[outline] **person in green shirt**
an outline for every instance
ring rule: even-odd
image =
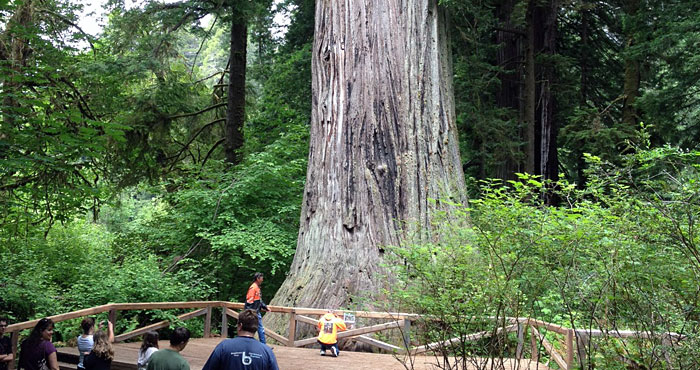
[[[175,329],[170,338],[170,344],[169,348],[162,349],[153,353],[148,363],[147,370],[190,370],[190,367],[187,361],[179,354],[186,346],[190,338],[190,334],[189,330],[183,327],[179,327]]]

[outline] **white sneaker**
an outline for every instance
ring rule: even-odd
[[[320,349],[320,354],[321,356],[325,356],[326,355],[326,351],[322,349],[321,351]]]
[[[339,354],[337,348],[335,347],[331,347],[331,350],[333,357],[338,357]]]

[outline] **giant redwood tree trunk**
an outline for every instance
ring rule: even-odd
[[[275,305],[306,307],[350,307],[353,296],[368,295],[377,300],[383,282],[380,265],[385,246],[398,244],[409,232],[403,229],[403,221],[413,230],[420,229],[429,238],[431,214],[440,203],[434,204],[429,200],[450,197],[455,201],[464,201],[464,180],[459,157],[453,98],[451,56],[448,46],[444,13],[435,0],[344,1],[319,0],[316,5],[315,32],[312,61],[312,116],[309,163],[296,254],[286,280],[270,302]],[[287,320],[270,314],[268,324],[282,331]]]

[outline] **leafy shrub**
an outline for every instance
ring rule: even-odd
[[[0,277],[3,293],[0,298],[2,304],[0,310],[15,321],[22,321],[115,302],[185,301],[203,299],[211,294],[211,289],[194,270],[190,269],[164,274],[158,258],[147,251],[133,256],[117,255],[113,246],[116,239],[103,226],[78,219],[52,228],[45,239],[40,235],[5,246],[0,251],[0,258],[6,266],[6,273]],[[123,331],[133,329],[146,323],[166,319],[172,319],[176,314],[172,312],[148,311],[144,312],[126,312],[119,318],[117,330]],[[73,337],[79,333],[79,318],[57,324],[57,340],[65,340]],[[105,313],[99,319],[106,319]]]
[[[531,317],[576,329],[633,330],[654,334],[676,332],[687,338],[679,343],[664,343],[659,336],[654,339],[619,340],[607,335],[593,339],[586,368],[614,369],[629,366],[660,367],[668,361],[690,368],[698,366],[697,340],[698,324],[697,282],[700,271],[694,252],[698,234],[693,226],[700,212],[696,198],[700,196],[698,154],[668,148],[664,150],[640,151],[628,157],[626,167],[617,167],[591,159],[594,169],[589,187],[581,190],[564,181],[552,185],[542,184],[533,176],[521,175],[520,180],[503,184],[497,181],[485,183],[480,198],[436,218],[434,223],[435,243],[417,242],[391,248],[395,260],[388,265],[400,283],[391,291],[392,302],[403,310],[423,313],[440,321],[427,320],[420,325],[422,340],[429,342],[442,341],[484,330],[495,334],[497,329],[508,327],[507,317]],[[514,339],[494,334],[490,340],[441,347],[442,361],[475,361],[474,366],[481,367],[474,356],[511,357],[514,352]],[[558,207],[544,206],[541,198],[554,188],[563,203]],[[558,339],[550,332],[547,337],[559,348]]]

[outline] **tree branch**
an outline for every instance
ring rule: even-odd
[[[194,13],[194,10],[205,10],[200,8],[193,8],[195,9],[186,10],[184,16],[179,20],[177,24],[170,29],[166,31],[165,35],[160,41],[158,45],[155,49],[153,53],[154,56],[157,56],[161,47],[163,44],[167,36],[171,33],[176,31],[190,18],[194,16],[196,20],[200,19],[204,17],[204,15],[199,15],[199,16]]]
[[[164,10],[179,9],[185,7],[185,6],[184,2],[175,2],[171,3],[153,3],[149,4],[150,6],[143,12],[146,14],[152,13]]]
[[[494,30],[503,32],[515,34],[521,36],[526,36],[526,33],[523,31],[515,29],[510,29],[499,27],[494,27]]]
[[[202,82],[207,80],[220,74],[226,73],[219,71],[221,72],[216,72],[209,76],[193,82],[194,84]]]
[[[96,120],[95,116],[91,110],[89,105],[82,94],[81,94],[72,82],[65,77],[61,77],[60,80],[70,87],[77,96],[82,103],[82,104],[85,108],[84,114],[91,119]],[[81,107],[81,111],[83,110]]]
[[[188,144],[180,143],[179,141],[175,140],[174,141],[175,143],[179,145],[184,149],[186,149],[187,154],[186,152],[185,158],[186,157],[188,153],[189,155],[192,159],[193,163],[197,163],[197,161],[192,151],[188,146],[190,146]],[[170,157],[167,159],[176,158],[174,157]],[[172,166],[171,166],[169,170],[172,170]],[[179,157],[179,154],[176,156]]]
[[[191,77],[196,64],[196,60],[202,49],[212,30],[216,24],[218,20],[218,14],[217,14],[212,23],[204,38],[203,38],[198,50],[195,55],[193,59],[192,66],[190,73]]]
[[[92,36],[85,32],[81,27],[64,16],[58,13],[45,9],[37,9],[42,13],[50,14],[58,18],[65,23],[75,28],[79,31],[84,35],[86,40],[89,44],[93,52],[93,55],[96,56],[96,50],[91,40]]]
[[[182,114],[177,115],[169,117],[167,118],[170,119],[176,119],[181,118],[198,115],[213,109],[225,106],[228,104],[225,102],[221,103],[218,103],[203,109],[197,112]]]
[[[204,129],[210,126],[219,122],[223,122],[227,119],[221,118],[210,122],[202,126],[188,141],[178,152],[177,154],[168,158],[169,159],[174,159],[169,169],[170,171],[184,151],[188,149],[189,146]]]
[[[0,185],[0,191],[2,191],[13,190],[25,185],[38,179],[39,179],[39,176],[28,176],[30,177],[25,177],[11,184],[6,184]]]
[[[221,138],[223,139],[218,140],[210,149],[207,153],[201,164],[200,170],[203,168],[210,156],[217,147],[225,141],[225,138]]]

